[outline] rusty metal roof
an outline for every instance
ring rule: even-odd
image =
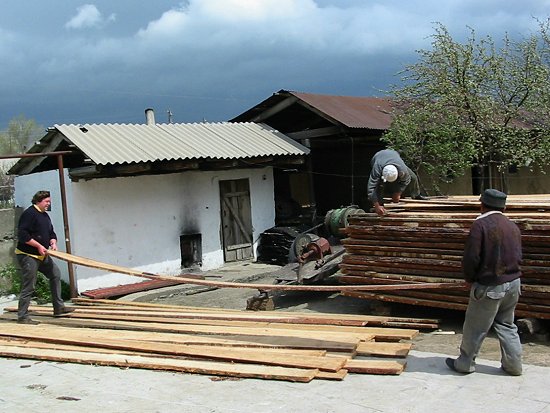
[[[293,122],[293,118],[290,113],[296,112],[296,105],[306,108],[336,125],[340,125],[350,128],[358,128],[383,131],[390,129],[392,118],[392,102],[391,98],[342,96],[317,94],[281,90],[248,110],[233,118],[231,122],[242,122],[257,121],[271,124],[274,117],[279,117],[279,123],[281,118],[287,116],[288,122]]]
[[[97,165],[118,164],[174,160],[201,159],[243,159],[255,157],[270,156],[306,155],[310,150],[264,124],[248,123],[224,123],[160,124],[95,124],[73,125],[57,125],[53,127]]]
[[[340,123],[350,128],[362,128],[384,130],[389,129],[392,119],[392,108],[390,98],[368,97],[338,96],[303,93],[290,91],[288,93],[295,96],[309,105]]]

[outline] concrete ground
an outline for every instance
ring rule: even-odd
[[[445,355],[412,351],[409,355],[406,371],[398,376],[350,375],[340,382],[316,380],[306,384],[252,379],[217,379],[207,376],[155,371],[0,358],[0,411],[49,412],[75,411],[82,412],[191,412],[195,413],[290,412],[444,412],[541,413],[550,413],[550,368],[526,365],[523,377],[512,377],[501,373],[498,362],[479,361],[477,373],[463,376],[449,370],[444,363]]]
[[[448,369],[445,364],[445,358],[451,355],[412,350],[408,355],[406,370],[399,376],[349,374],[343,381],[314,380],[308,384],[268,380],[226,378],[168,372],[15,359],[0,358],[0,411],[51,412],[71,411],[88,412],[104,411],[109,413],[128,412],[191,412],[196,413],[263,412],[332,412],[336,413],[375,412],[463,412],[550,413],[550,367],[524,364],[524,375],[512,378],[501,371],[499,362],[479,359],[476,374],[460,375]],[[246,276],[247,280],[254,279],[254,273],[271,270],[270,266],[261,267],[255,264],[248,268],[229,267],[220,272],[225,280]],[[16,305],[13,297],[0,297],[0,308]],[[160,292],[161,295],[179,294],[182,290],[175,288]],[[130,298],[139,300],[139,295]]]

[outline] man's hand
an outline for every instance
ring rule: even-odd
[[[37,246],[38,251],[41,256],[45,256],[47,252],[47,250],[44,246],[43,247],[40,243],[39,246]]]
[[[58,247],[57,249],[57,241],[54,239],[53,238],[50,242],[50,249],[56,251],[57,251]]]
[[[401,192],[397,192],[397,193],[392,194],[392,202],[394,203],[398,203],[400,200]]]
[[[377,214],[377,215],[382,216],[386,214],[387,213],[384,207],[378,203],[375,203],[374,205],[374,209]]]

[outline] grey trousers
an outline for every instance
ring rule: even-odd
[[[455,361],[455,368],[462,372],[475,372],[475,360],[481,347],[482,343],[490,329],[493,328],[499,340],[501,353],[501,364],[503,369],[511,375],[522,375],[522,347],[516,326],[514,322],[514,313],[516,305],[519,299],[521,286],[520,279],[495,286],[486,286],[473,282],[470,292],[470,297],[465,316],[462,341],[460,349],[460,355]]]
[[[21,290],[18,305],[18,319],[26,318],[28,314],[28,310],[36,284],[38,270],[48,278],[52,297],[52,303],[54,312],[60,310],[65,306],[61,296],[61,280],[60,270],[50,257],[47,255],[43,261],[34,258],[24,254],[17,254],[16,256],[21,268]]]

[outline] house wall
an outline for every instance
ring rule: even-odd
[[[508,173],[507,177],[508,185],[508,194],[550,194],[550,167],[545,167],[542,172],[538,168],[531,172],[528,167],[518,168],[516,173]]]
[[[437,188],[432,182],[429,176],[425,176],[422,172],[419,174],[419,178],[422,192],[426,191],[427,195],[432,196],[464,195],[472,195],[472,175],[470,170],[467,170],[462,176],[455,178],[451,183],[439,182],[437,184]]]
[[[224,261],[220,231],[220,211],[219,180],[249,178],[250,186],[254,248],[255,252],[260,233],[274,225],[275,215],[272,168],[257,169],[204,172],[188,172],[172,174],[102,179],[74,182],[67,181],[71,200],[69,212],[72,254],[111,264],[154,273],[169,274],[179,274],[181,270],[180,236],[184,234],[202,233],[202,271],[223,267]],[[78,291],[82,291],[142,281],[141,278],[120,274],[111,273],[78,265],[75,269]],[[52,190],[52,199],[54,203],[51,214],[59,239],[63,230],[61,210],[57,205],[58,194]],[[16,182],[16,194],[21,186],[28,186],[33,177],[38,180],[46,178],[35,174],[27,177],[26,182]],[[32,183],[32,187],[53,187],[50,174],[50,185]],[[31,190],[24,197],[30,199],[36,190]]]

